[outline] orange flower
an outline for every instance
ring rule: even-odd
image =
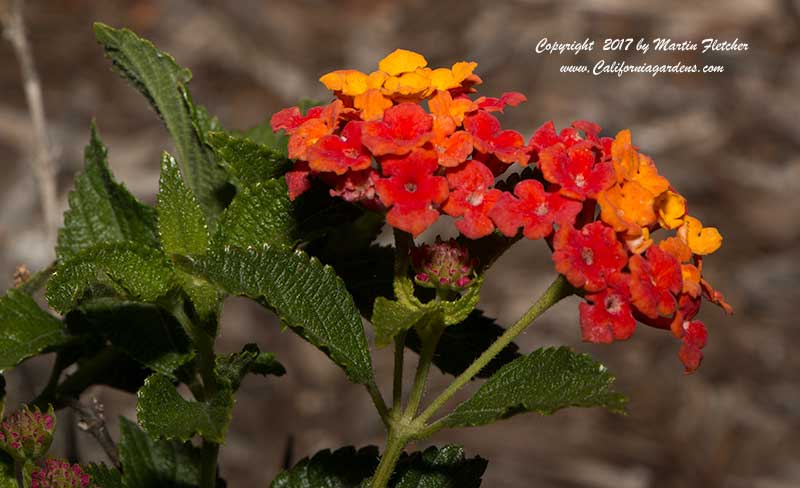
[[[722,243],[722,236],[716,228],[712,227],[703,227],[702,223],[697,219],[687,215],[684,220],[683,224],[678,230],[678,235],[688,246],[694,254],[703,255],[711,254],[720,248]]]

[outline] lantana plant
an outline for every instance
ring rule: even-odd
[[[138,202],[111,174],[105,149],[95,126],[59,233],[56,263],[10,290],[0,301],[0,368],[6,370],[37,354],[56,353],[51,379],[31,404],[39,409],[73,407],[87,386],[102,384],[136,393],[137,423],[122,419],[119,447],[104,445],[113,465],[93,464],[83,467],[52,459],[40,464],[55,423],[52,411],[28,410],[3,422],[0,443],[14,457],[0,458],[0,482],[17,481],[23,486],[101,486],[105,487],[224,486],[216,458],[225,438],[236,392],[246,374],[281,376],[285,371],[274,355],[246,343],[238,354],[215,353],[224,298],[246,296],[274,312],[282,324],[328,356],[351,381],[364,386],[386,430],[386,446],[324,450],[280,472],[272,487],[477,487],[488,462],[453,445],[404,452],[444,429],[484,425],[525,412],[549,414],[566,407],[601,407],[624,413],[626,398],[613,389],[613,375],[596,361],[565,346],[522,353],[514,341],[534,320],[566,296],[579,296],[580,336],[587,342],[604,343],[629,339],[639,323],[669,331],[686,374],[698,370],[707,338],[706,326],[696,318],[703,298],[732,313],[722,294],[703,278],[703,259],[721,246],[721,234],[689,213],[688,202],[635,144],[629,130],[605,137],[596,123],[579,120],[560,130],[545,121],[529,138],[501,126],[501,113],[527,101],[519,92],[482,97],[476,62],[462,62],[434,69],[420,53],[397,49],[378,62],[376,71],[336,70],[319,78],[332,95],[322,103],[305,102],[276,112],[265,124],[243,132],[226,130],[193,100],[187,87],[191,74],[170,57],[133,33],[97,24],[94,32],[117,71],[148,98],[175,141],[176,157],[164,152],[156,207]],[[488,268],[519,239],[541,240],[552,252],[554,281],[517,321],[505,329],[477,308]],[[395,374],[387,385],[374,375],[372,351],[392,346]],[[428,391],[428,375],[432,365],[454,378],[441,392]],[[406,395],[403,374],[407,348],[419,354],[416,372]],[[452,406],[453,396],[473,380],[483,382],[467,400]],[[455,226],[456,239],[424,238],[425,230]],[[58,316],[39,307],[32,294],[45,285],[47,304]],[[375,243],[386,226],[394,233],[393,247]],[[364,324],[368,322],[375,348],[370,348]],[[192,398],[178,392],[183,384]]]

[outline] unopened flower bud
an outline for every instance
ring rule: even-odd
[[[416,272],[415,280],[420,286],[458,290],[468,287],[474,277],[474,260],[470,259],[467,249],[452,239],[444,241],[437,237],[435,244],[425,244],[412,250],[412,263]]]
[[[56,419],[51,405],[46,414],[37,409],[31,410],[27,406],[23,406],[13,414],[5,418],[0,425],[0,448],[15,458],[21,460],[27,459],[31,460],[36,459],[44,455],[50,447],[55,429]]]

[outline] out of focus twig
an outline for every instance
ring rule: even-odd
[[[40,81],[34,65],[33,55],[26,34],[22,11],[24,0],[0,0],[0,23],[3,29],[3,35],[11,44],[18,60],[28,106],[32,121],[35,150],[32,167],[40,194],[40,200],[48,238],[53,241],[57,227],[57,200],[56,175],[53,154],[48,136]]]
[[[97,441],[103,449],[108,457],[115,467],[119,469],[121,465],[119,458],[117,447],[108,432],[103,413],[104,407],[94,398],[91,405],[87,405],[76,399],[67,400],[68,406],[79,416],[78,428],[92,435]]]

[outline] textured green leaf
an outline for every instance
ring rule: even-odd
[[[267,243],[288,246],[318,238],[337,226],[355,219],[364,212],[339,198],[335,199],[321,189],[309,191],[293,202],[289,200],[288,191],[285,180],[283,178],[254,184],[239,192],[221,218],[217,232],[213,239],[213,247],[219,248],[226,245],[242,247],[257,246]]]
[[[41,309],[31,296],[14,288],[8,290],[5,296],[0,297],[0,371],[13,367],[29,357],[36,355],[48,349],[64,344],[68,338],[62,322]]]
[[[151,439],[132,422],[122,417],[120,421],[121,439],[119,445],[119,452],[124,474],[124,484],[126,488],[186,488],[198,486],[200,481],[200,468],[202,460],[202,455],[199,449],[192,446],[188,443],[184,444],[173,441],[155,441]]]
[[[157,208],[158,216],[158,228],[163,249],[168,254],[202,254],[207,250],[209,238],[205,218],[200,207],[191,191],[185,186],[175,159],[165,152],[162,158]]]
[[[215,371],[216,375],[226,381],[234,391],[238,389],[242,380],[246,374],[251,373],[263,375],[273,375],[280,376],[284,375],[286,371],[282,364],[275,358],[274,354],[266,352],[261,352],[256,344],[246,344],[240,353],[217,356],[216,360]]]
[[[136,87],[150,102],[164,122],[175,143],[182,174],[207,216],[216,217],[224,207],[227,183],[225,172],[217,163],[212,151],[206,147],[198,136],[196,127],[209,124],[195,113],[188,97],[180,92],[192,77],[190,71],[179,66],[172,56],[159,50],[151,43],[127,29],[116,29],[100,23],[95,23],[94,28],[95,35],[118,72]]]
[[[156,217],[153,209],[141,203],[122,185],[115,181],[107,163],[107,150],[100,140],[93,124],[91,132],[91,140],[85,151],[85,169],[75,178],[75,188],[68,196],[69,208],[64,215],[64,225],[59,231],[56,253],[59,261],[63,262],[72,258],[81,251],[96,244],[115,242],[137,242],[149,247],[158,247],[158,238],[156,228]]]
[[[571,406],[582,407],[605,407],[615,412],[624,412],[626,398],[612,389],[614,378],[604,367],[585,354],[578,354],[565,347],[540,349],[527,356],[523,356],[504,366],[496,373],[469,399],[458,406],[444,421],[446,427],[472,426],[483,425],[524,412],[534,412],[544,415],[549,415],[560,409]]]
[[[118,297],[144,302],[152,302],[166,294],[174,284],[173,266],[160,251],[132,243],[98,244],[83,251],[72,259],[62,264],[52,277],[48,283],[46,297],[51,307],[62,313],[74,308],[86,293],[98,285],[111,289]]]
[[[332,452],[328,450],[320,451],[310,458],[304,458],[291,468],[280,473],[271,484],[271,488],[358,488],[364,480],[372,475],[378,464],[378,450],[374,445],[357,450],[353,447],[344,447]]]
[[[187,441],[197,434],[208,440],[218,443],[224,443],[225,436],[233,405],[233,398],[230,390],[222,389],[206,402],[184,400],[168,378],[159,374],[154,374],[147,379],[137,395],[137,420],[147,434],[158,439]]]
[[[444,373],[457,376],[464,372],[505,330],[492,319],[484,316],[480,310],[474,310],[462,323],[446,328],[439,340],[432,362]],[[475,376],[479,378],[488,378],[503,366],[519,357],[518,346],[512,342],[506,347]],[[407,337],[405,345],[418,353],[421,349],[421,342],[416,333],[412,331]]]
[[[251,186],[259,182],[265,182],[271,179],[278,178],[291,168],[292,164],[287,158],[285,154],[245,137],[239,137],[223,132],[213,132],[208,135],[209,144],[214,150],[220,162],[228,171],[237,187],[241,189]]]
[[[391,344],[396,336],[406,330],[413,328],[424,328],[428,327],[441,328],[443,324],[443,316],[441,310],[437,307],[418,308],[412,309],[403,304],[379,296],[375,302],[375,306],[372,318],[372,322],[376,337],[376,346],[381,347]]]
[[[479,457],[466,460],[463,448],[455,445],[449,445],[439,448],[431,446],[420,453],[414,453],[401,461],[390,485],[394,488],[478,488],[481,484],[483,474],[487,466],[487,461]]]
[[[209,283],[200,277],[194,276],[179,269],[175,269],[175,273],[177,281],[188,297],[191,303],[193,311],[193,319],[210,336],[215,337],[217,333],[218,325],[225,293],[215,286]]]
[[[344,447],[332,452],[328,450],[320,451],[310,458],[304,458],[291,468],[280,473],[271,484],[271,488],[365,488],[378,465],[379,457],[377,448],[370,446],[357,450],[352,447]],[[389,483],[389,488],[478,488],[481,483],[481,478],[487,463],[482,458],[465,459],[463,448],[456,446],[445,446],[441,448],[429,447],[423,452],[402,455],[393,476]]]
[[[333,361],[344,369],[351,381],[358,383],[372,382],[372,365],[360,316],[342,281],[330,266],[323,266],[316,258],[310,258],[303,252],[267,244],[262,247],[245,249],[233,248],[212,252],[207,256],[184,263],[190,271],[204,276],[230,293],[262,300],[276,312],[282,321],[311,343],[325,352]]]
[[[92,485],[101,488],[126,488],[122,479],[122,474],[118,470],[109,467],[102,463],[98,464],[92,463],[86,467],[86,472],[88,472],[91,477]]]
[[[479,275],[469,286],[458,299],[451,301],[445,300],[438,302],[438,306],[441,310],[444,318],[444,323],[449,326],[460,323],[466,319],[475,308],[479,300],[484,277]]]
[[[195,357],[188,338],[180,325],[170,314],[154,305],[110,300],[98,300],[69,313],[66,319],[72,332],[78,334],[88,334],[108,340],[112,345],[126,353],[131,357],[154,371],[175,379],[173,374],[175,370],[191,361]]]

